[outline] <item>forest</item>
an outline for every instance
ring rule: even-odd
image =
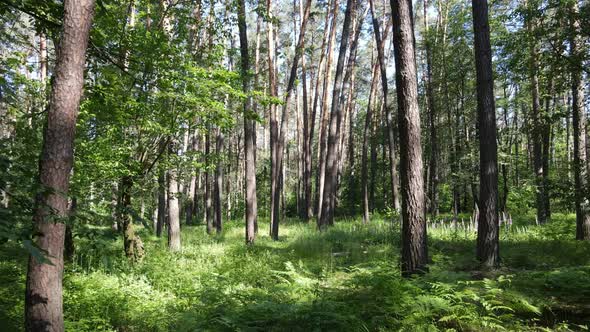
[[[0,331],[55,332],[220,331],[588,331],[590,321],[590,4],[583,0],[0,0]]]

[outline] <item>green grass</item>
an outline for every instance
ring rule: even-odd
[[[67,331],[429,331],[444,330],[473,331],[586,330],[590,321],[590,244],[572,240],[574,217],[556,215],[548,226],[532,226],[527,218],[517,219],[511,231],[503,230],[501,238],[502,267],[497,271],[486,273],[478,271],[474,256],[475,234],[451,227],[431,229],[429,235],[429,250],[432,260],[429,274],[408,280],[399,277],[399,228],[381,220],[365,226],[354,220],[342,220],[324,234],[317,232],[314,224],[304,224],[294,220],[281,224],[281,241],[274,242],[267,235],[268,224],[262,222],[255,246],[245,247],[242,222],[228,222],[224,233],[218,236],[206,236],[203,226],[184,227],[182,231],[183,251],[176,254],[167,253],[165,238],[159,239],[144,230],[140,232],[146,244],[147,256],[141,264],[129,265],[122,252],[122,243],[108,229],[92,228],[84,230],[84,239],[78,239],[75,262],[66,266],[64,281],[64,308]],[[27,254],[14,243],[9,242],[0,246],[0,330],[5,331],[21,331]]]

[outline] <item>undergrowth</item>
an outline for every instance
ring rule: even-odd
[[[166,250],[166,238],[158,239],[145,229],[140,232],[146,244],[147,258],[138,265],[129,265],[122,252],[122,242],[110,230],[101,228],[82,228],[78,233],[76,258],[66,268],[64,280],[64,308],[67,331],[393,331],[493,331],[586,330],[590,319],[590,244],[571,240],[573,216],[554,216],[551,223],[541,227],[517,219],[511,229],[504,228],[501,237],[502,268],[493,272],[478,271],[474,256],[475,236],[473,232],[450,227],[431,228],[429,232],[430,274],[410,279],[400,278],[399,267],[399,225],[380,220],[364,226],[355,220],[343,220],[327,231],[319,234],[314,225],[293,220],[281,225],[281,241],[272,241],[266,234],[267,225],[263,220],[256,244],[248,248],[244,244],[242,222],[230,221],[221,235],[207,236],[203,226],[184,227],[182,232],[183,250],[173,255]],[[4,331],[21,331],[26,261],[24,251],[11,242],[0,245],[0,328]]]

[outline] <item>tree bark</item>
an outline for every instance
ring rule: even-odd
[[[534,33],[536,25],[533,17],[527,17],[526,22],[527,29],[530,35],[530,50],[529,71],[531,84],[532,104],[532,111],[531,115],[532,125],[532,131],[531,136],[533,148],[533,163],[536,191],[536,198],[537,220],[540,224],[544,224],[546,220],[545,204],[544,200],[545,196],[544,192],[545,190],[543,178],[542,135],[542,126],[540,116],[540,99],[539,95],[538,60],[537,42]]]
[[[64,247],[64,261],[68,262],[72,262],[74,255],[75,251],[75,247],[72,230],[74,224],[76,219],[77,209],[77,197],[72,197],[69,208],[69,212],[68,221],[66,225]]]
[[[324,30],[320,52],[320,61],[317,67],[317,77],[315,82],[314,93],[309,129],[309,135],[307,138],[308,155],[306,156],[305,167],[307,172],[305,181],[307,184],[306,194],[308,202],[307,220],[313,217],[314,211],[319,209],[316,201],[319,201],[319,182],[320,168],[318,168],[318,172],[316,178],[316,200],[313,200],[312,195],[312,178],[313,166],[312,149],[315,126],[315,122],[320,92],[320,85],[322,73],[328,73],[324,67],[330,67],[331,63],[331,54],[328,60],[328,65],[325,65],[326,61],[326,43],[332,43],[330,19],[330,11],[325,15]],[[328,0],[327,5],[328,8],[332,8],[332,0]],[[320,135],[319,145],[321,145],[322,130],[321,127],[319,131]],[[319,160],[321,147],[318,151],[318,162]],[[320,120],[320,128],[322,122]],[[320,112],[323,116],[323,111]]]
[[[399,210],[400,206],[398,188],[398,181],[396,167],[397,162],[396,158],[395,137],[395,132],[392,113],[388,103],[388,86],[386,70],[384,43],[383,41],[387,35],[381,37],[379,23],[378,19],[375,15],[374,4],[374,0],[369,0],[372,18],[374,34],[377,46],[378,60],[381,76],[383,99],[386,121],[386,130],[389,152],[389,171],[391,179],[391,196],[394,210]]]
[[[336,70],[332,100],[326,158],[325,174],[321,212],[318,221],[318,229],[323,230],[329,225],[333,223],[337,183],[337,166],[338,146],[340,131],[340,124],[342,116],[340,99],[342,92],[348,90],[348,82],[343,82],[343,74],[346,54],[348,47],[351,23],[351,19],[355,12],[355,2],[352,0],[347,0],[347,4],[346,8],[338,59]]]
[[[312,191],[311,184],[311,177],[312,165],[311,163],[312,128],[309,127],[314,125],[314,120],[310,119],[308,97],[308,93],[307,72],[305,50],[301,59],[303,106],[302,104],[303,112],[302,116],[303,132],[302,142],[303,148],[302,170],[303,174],[302,185],[303,194],[302,192],[303,204],[301,210],[301,216],[303,220],[307,221],[312,217],[311,200],[312,200],[311,195]],[[299,2],[299,14],[302,19],[304,15],[303,4],[301,0]],[[303,42],[302,46],[304,50],[305,45]]]
[[[135,234],[131,212],[132,208],[131,201],[131,190],[133,186],[133,179],[129,176],[124,176],[121,180],[120,188],[121,192],[121,206],[120,217],[122,226],[124,241],[124,250],[127,257],[133,263],[141,261],[144,255],[144,251],[143,244],[140,238]]]
[[[552,73],[549,73],[547,94],[545,102],[545,113],[541,121],[542,131],[541,137],[542,139],[542,168],[543,204],[544,204],[543,208],[546,221],[550,220],[551,215],[550,202],[549,182],[550,162],[551,132],[551,103],[553,99],[553,84]]]
[[[168,249],[173,252],[181,250],[180,223],[179,192],[177,177],[178,177],[175,163],[172,163],[168,171],[168,237]],[[170,156],[175,159],[175,150],[172,143],[170,146]]]
[[[255,227],[257,219],[256,173],[255,120],[256,110],[251,110],[252,100],[249,95],[250,89],[250,78],[249,74],[250,64],[250,60],[248,50],[247,30],[245,12],[245,0],[238,0],[238,23],[240,39],[241,69],[243,91],[247,96],[243,106],[244,120],[244,132],[245,162],[244,162],[246,182],[245,203],[246,209],[245,216],[246,220],[245,233],[246,244],[253,244],[255,239],[256,231]],[[259,39],[258,34],[259,28],[257,28],[257,53],[259,49]],[[256,66],[256,75],[258,75],[258,60]]]
[[[214,209],[215,227],[218,234],[222,232],[223,218],[222,210],[223,194],[223,163],[221,159],[224,141],[224,136],[221,128],[217,128],[216,143],[216,152],[218,159],[216,164],[214,190]]]
[[[429,170],[428,193],[429,203],[428,205],[430,214],[434,217],[438,214],[438,169],[437,165],[438,151],[438,142],[436,126],[436,108],[434,96],[432,77],[432,52],[430,40],[428,35],[429,31],[428,18],[427,9],[428,11],[428,0],[424,0],[424,29],[425,33],[424,40],[427,66],[425,74],[426,92],[426,105],[428,117],[429,136],[430,140],[429,149]]]
[[[47,264],[29,256],[26,285],[25,308],[25,331],[64,331],[62,297],[63,257],[65,225],[62,219],[68,216],[68,195],[70,175],[73,164],[74,143],[76,122],[84,81],[83,75],[85,62],[85,55],[94,9],[94,0],[81,0],[77,1],[65,0],[64,5],[63,32],[57,52],[58,56],[55,68],[55,77],[52,88],[41,156],[39,166],[39,183],[44,192],[38,194],[33,218],[37,245],[46,255],[51,264]]]
[[[276,127],[278,139],[273,157],[276,163],[272,163],[275,168],[275,174],[283,179],[283,154],[286,131],[288,123],[288,109],[292,95],[293,90],[295,83],[299,61],[303,53],[303,49],[306,27],[309,16],[311,4],[311,0],[307,0],[305,5],[304,14],[302,18],[298,40],[286,88],[284,92],[285,97],[283,101],[280,128]],[[275,206],[271,206],[271,236],[274,240],[278,240],[279,224],[279,212],[280,190],[275,190],[274,195],[274,199],[271,199],[271,205],[273,202]],[[279,177],[272,177],[271,182],[279,180]],[[277,184],[274,189],[282,188],[282,184]],[[275,121],[277,127],[278,123]],[[271,183],[271,189],[273,187]]]
[[[428,259],[425,215],[424,204],[424,187],[421,140],[420,133],[420,118],[417,91],[417,80],[415,56],[415,41],[414,36],[412,0],[391,0],[392,16],[394,24],[393,35],[398,103],[398,119],[400,143],[400,160],[402,196],[402,252],[401,269],[404,276],[425,272]]]
[[[498,182],[497,155],[497,141],[493,75],[489,25],[488,20],[488,8],[487,1],[473,0],[472,5],[475,43],[475,60],[476,64],[478,119],[480,152],[480,190],[479,213],[477,241],[477,258],[485,268],[495,268],[499,262],[499,235],[498,212]]]
[[[370,88],[366,115],[363,134],[362,156],[361,165],[361,178],[363,201],[363,223],[368,223],[370,220],[369,189],[368,166],[368,161],[369,137],[371,132],[371,128],[373,112],[374,107],[373,102],[375,92],[378,79],[378,63],[373,64],[372,77],[372,82]]]
[[[574,1],[570,9],[571,30],[569,39],[570,47],[570,56],[572,60],[570,64],[570,68],[572,80],[572,111],[573,143],[574,147],[573,156],[573,168],[575,187],[576,231],[576,240],[590,240],[590,208],[588,205],[588,174],[586,170],[586,164],[587,160],[586,149],[587,144],[586,137],[586,118],[584,108],[584,86],[582,80],[582,74],[581,70],[582,66],[583,42],[580,36],[581,27],[580,23],[578,7]]]
[[[205,139],[205,173],[204,177],[205,185],[205,193],[204,197],[205,203],[205,209],[204,214],[206,226],[206,230],[208,234],[212,234],[214,226],[212,206],[212,199],[210,174],[209,167],[210,160],[209,156],[210,152],[210,135],[211,128],[209,124],[208,126]]]
[[[158,212],[156,230],[156,236],[161,238],[163,228],[165,223],[167,213],[166,209],[167,205],[166,191],[167,191],[166,177],[166,173],[162,166],[159,167],[162,168],[159,172],[158,179]]]
[[[196,170],[189,166],[189,182],[186,190],[187,196],[185,210],[186,225],[192,225],[194,219],[196,215],[195,198],[197,178]],[[198,129],[195,129],[190,136],[190,151],[194,153],[198,148],[198,143],[197,139],[198,135]]]
[[[278,171],[278,124],[277,105],[271,103],[269,112],[270,118],[270,135],[271,173],[270,221],[270,228],[269,235],[273,237],[275,226],[278,234],[278,221],[280,209],[280,201],[279,178],[280,174]],[[269,86],[269,94],[271,97],[278,98],[278,93],[276,73],[275,52],[275,48],[274,27],[272,21],[274,17],[272,14],[272,0],[267,0],[266,6],[267,24],[268,64]]]
[[[328,127],[329,123],[328,102],[328,89],[331,83],[332,75],[332,70],[331,72],[334,50],[333,44],[334,45],[336,34],[336,27],[339,0],[333,0],[332,19],[330,30],[330,35],[328,43],[328,52],[323,84],[322,91],[322,102],[319,133],[318,165],[317,182],[316,180],[317,202],[316,213],[318,220],[320,219],[322,210],[323,198],[325,179],[325,175],[327,147]]]

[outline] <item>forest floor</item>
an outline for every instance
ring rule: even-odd
[[[501,236],[502,268],[492,273],[478,271],[474,258],[475,236],[473,232],[448,227],[429,230],[430,273],[411,279],[401,279],[399,271],[399,226],[380,220],[364,226],[357,220],[342,220],[324,233],[317,232],[314,223],[306,224],[293,220],[281,224],[281,240],[274,242],[267,235],[268,224],[260,221],[260,230],[255,246],[244,246],[243,221],[228,222],[222,235],[206,236],[203,226],[184,227],[182,233],[183,251],[172,255],[167,250],[165,238],[159,239],[146,230],[139,231],[146,245],[147,256],[141,264],[130,265],[122,254],[122,241],[107,228],[83,227],[78,235],[75,262],[67,265],[64,280],[64,306],[67,331],[409,331],[457,330],[462,331],[531,330],[586,330],[590,325],[590,243],[572,240],[575,220],[573,216],[555,215],[551,223],[542,227],[526,225],[532,218],[517,219],[511,230],[503,229]],[[11,241],[0,245],[0,331],[22,331],[27,251]]]

